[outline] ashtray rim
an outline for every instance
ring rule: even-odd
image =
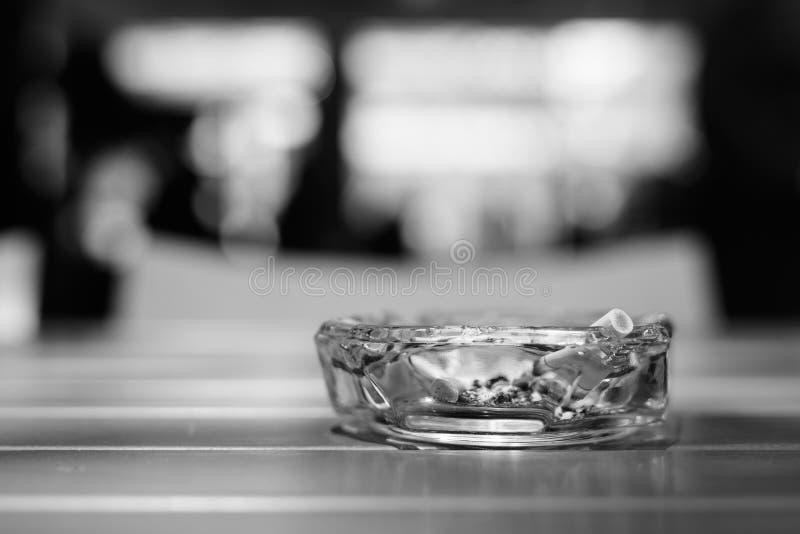
[[[382,323],[372,316],[353,315],[328,320],[322,323],[317,332],[316,336],[343,337],[356,341],[369,342],[391,342],[440,343],[444,342],[494,344],[499,345],[510,344],[531,343],[533,339],[547,340],[548,335],[574,336],[574,344],[583,344],[588,333],[602,334],[602,328],[597,326],[533,325],[463,324],[422,324]],[[670,343],[672,336],[671,328],[666,324],[656,320],[636,324],[628,335],[618,340],[622,342],[639,342],[645,340],[661,339]]]

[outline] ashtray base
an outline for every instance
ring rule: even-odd
[[[671,421],[659,421],[633,426],[624,426],[601,428],[550,430],[544,433],[451,432],[439,430],[414,430],[376,421],[368,421],[354,418],[345,421],[336,428],[338,432],[363,440],[388,444],[403,449],[609,449],[642,449],[665,448],[677,441],[678,433],[678,425]]]

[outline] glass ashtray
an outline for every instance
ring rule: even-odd
[[[663,441],[667,396],[667,356],[672,329],[662,316],[651,314],[643,320],[631,322],[625,336],[601,326],[504,326],[495,321],[485,324],[460,324],[456,326],[435,326],[435,321],[427,317],[428,326],[403,326],[389,317],[355,317],[326,321],[314,337],[330,398],[335,410],[343,417],[341,429],[362,439],[378,436],[394,444],[422,443],[440,447],[531,448],[593,447],[619,443],[643,443]]]

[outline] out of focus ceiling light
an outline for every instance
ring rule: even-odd
[[[696,66],[696,52],[690,34],[677,24],[645,24],[637,21],[618,19],[588,19],[565,22],[553,28],[546,38],[544,49],[544,87],[546,96],[553,99],[580,102],[604,101],[637,95],[646,97],[668,91],[684,89]]]
[[[176,104],[190,105],[220,99],[236,99],[267,87],[283,84],[307,87],[320,96],[325,93],[333,75],[333,67],[328,44],[323,34],[310,23],[302,20],[265,19],[245,22],[221,21],[183,21],[137,25],[124,28],[112,35],[105,48],[105,62],[112,79],[124,90],[135,95]]]
[[[541,34],[535,27],[525,26],[471,25],[435,25],[404,27],[376,24],[357,31],[346,43],[343,54],[343,65],[346,77],[352,86],[362,94],[389,96],[444,96],[448,98],[462,95],[534,98],[539,90],[541,74],[540,60]]]
[[[415,176],[425,179],[433,177],[443,178],[449,175],[458,181],[470,176],[526,175],[535,177],[549,171],[558,160],[557,146],[552,124],[547,115],[533,107],[499,103],[481,106],[452,104],[448,105],[422,106],[405,103],[387,103],[376,105],[355,99],[351,104],[342,132],[344,158],[359,171],[368,176],[397,176],[406,181]]]

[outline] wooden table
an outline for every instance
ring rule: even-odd
[[[360,442],[329,432],[336,421],[329,407],[308,331],[281,330],[286,339],[300,340],[269,348],[276,334],[253,322],[181,322],[118,327],[98,332],[69,330],[27,347],[4,350],[0,363],[0,532],[226,532],[252,530],[271,532],[516,532],[754,532],[800,532],[800,331],[751,331],[732,337],[680,339],[674,346],[672,417],[681,422],[680,442],[664,450],[594,451],[401,451],[383,445]]]

